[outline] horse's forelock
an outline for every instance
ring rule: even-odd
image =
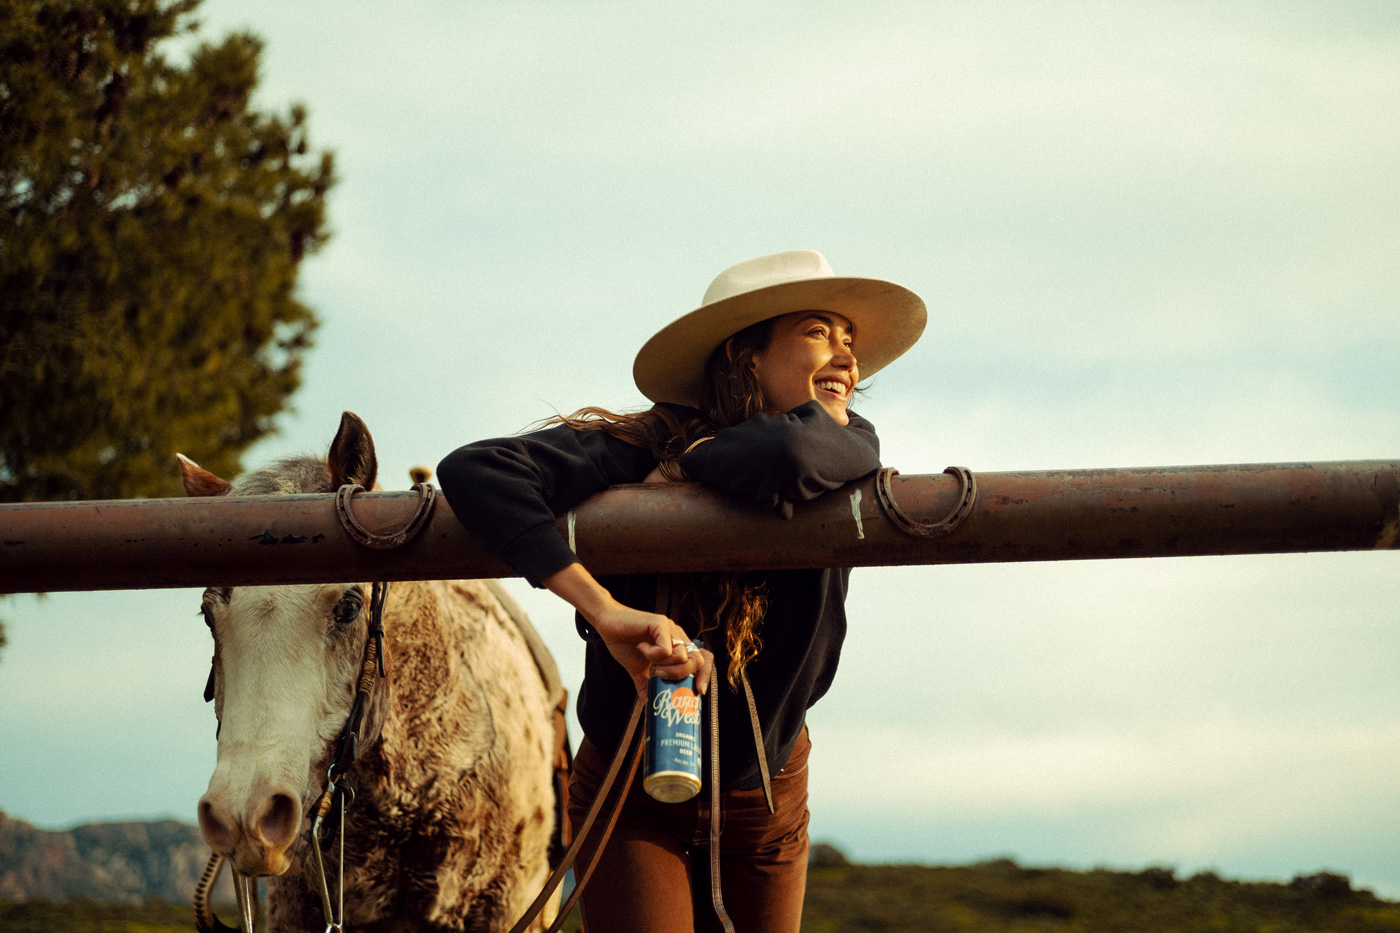
[[[231,494],[236,496],[251,495],[280,495],[333,492],[329,469],[324,459],[308,456],[285,459],[268,468],[241,476],[233,484]]]

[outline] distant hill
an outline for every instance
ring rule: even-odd
[[[62,831],[43,830],[0,812],[0,902],[20,903],[36,899],[61,900],[84,898],[109,903],[135,905],[154,899],[187,904],[210,853],[197,827],[176,821],[93,823]],[[218,899],[232,900],[231,888]]]

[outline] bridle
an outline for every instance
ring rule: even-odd
[[[309,830],[308,843],[314,856],[316,872],[315,878],[322,903],[326,933],[342,933],[344,918],[344,874],[345,812],[354,795],[345,778],[358,757],[359,736],[367,706],[376,683],[386,677],[382,615],[388,589],[387,582],[372,583],[369,631],[352,709],[338,739],[327,774],[326,785],[314,809],[315,814]],[[321,846],[321,828],[336,803],[339,817],[336,896],[339,910],[332,911],[330,889]],[[253,933],[250,927],[244,933]]]

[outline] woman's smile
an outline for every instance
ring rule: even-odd
[[[853,351],[854,327],[843,315],[822,311],[802,311],[780,317],[774,321],[768,346],[753,354],[753,370],[765,397],[773,409],[782,413],[814,399],[841,425],[848,425],[847,405],[859,377],[857,361]]]

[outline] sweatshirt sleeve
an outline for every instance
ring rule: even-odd
[[[814,400],[778,416],[760,414],[742,424],[721,431],[680,458],[680,464],[687,477],[754,500],[786,519],[792,516],[792,503],[805,501],[871,473],[880,467],[878,441],[872,423],[852,412],[847,426],[841,426]]]
[[[546,578],[578,560],[556,529],[555,517],[591,495],[615,484],[640,481],[657,463],[649,453],[597,430],[581,431],[562,425],[527,435],[481,441],[458,448],[438,465],[438,481],[459,522],[475,537],[538,588]]]

